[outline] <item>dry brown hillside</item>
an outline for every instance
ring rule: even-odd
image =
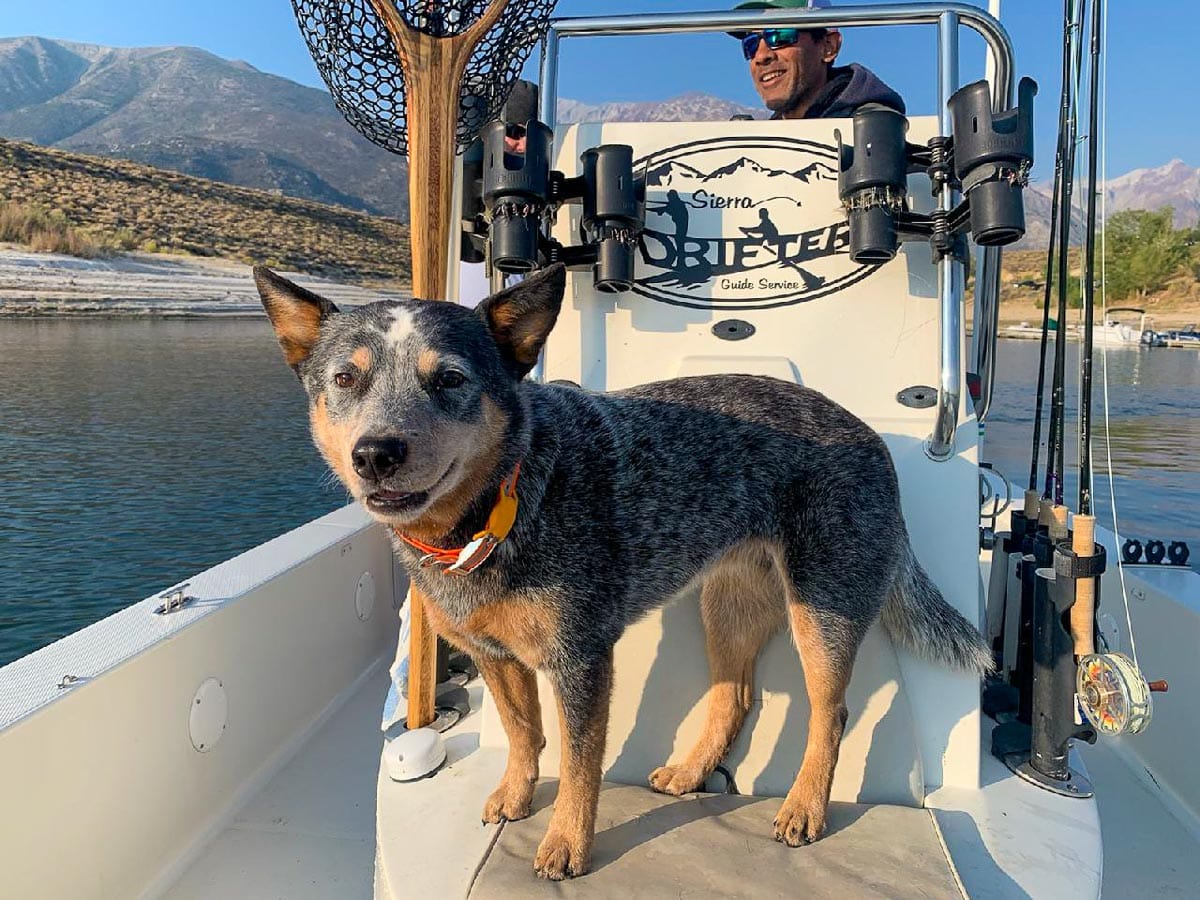
[[[1046,256],[1044,251],[1006,251],[1003,255],[1001,299],[1001,322],[1008,324],[1025,321],[1040,325],[1044,295]],[[1135,297],[1108,297],[1108,306],[1135,306],[1143,308],[1154,318],[1150,326],[1160,331],[1200,322],[1200,281],[1189,271],[1181,271],[1165,288],[1140,300]],[[1079,277],[1081,268],[1080,248],[1072,248],[1067,260],[1070,274]],[[1068,321],[1074,322],[1080,317],[1080,309],[1070,309]],[[1096,316],[1099,317],[1100,296],[1096,296]],[[1051,303],[1057,304],[1056,294]]]
[[[0,139],[0,200],[37,205],[51,212],[58,211],[71,225],[96,236],[104,244],[171,251],[265,263],[352,281],[385,281],[407,288],[411,274],[408,226],[394,220],[366,215],[341,208],[216,182],[131,163],[76,154]]]

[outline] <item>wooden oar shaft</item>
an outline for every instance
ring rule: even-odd
[[[494,0],[472,27],[454,37],[434,37],[407,26],[392,0],[370,0],[393,40],[404,75],[406,112],[413,296],[425,299],[446,299],[451,231],[454,221],[452,204],[459,98],[463,73],[476,45],[498,20],[509,0]],[[426,597],[414,586],[411,591],[409,677],[407,726],[413,729],[427,725],[434,720],[436,643],[425,612]]]
[[[1070,628],[1074,643],[1076,658],[1094,653],[1095,578],[1082,578],[1077,580],[1075,602],[1070,611]],[[1072,549],[1077,557],[1090,557],[1094,555],[1095,539],[1095,520],[1094,516],[1077,514],[1074,518],[1074,527],[1072,539]]]

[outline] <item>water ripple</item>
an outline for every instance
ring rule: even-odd
[[[345,492],[327,481],[326,468],[308,439],[304,396],[265,322],[7,321],[0,323],[0,376],[6,392],[0,411],[0,593],[0,665],[345,503]]]
[[[0,665],[343,504],[347,499],[309,442],[302,391],[284,363],[266,322],[0,321],[0,510]],[[1115,489],[1125,531],[1140,538],[1187,539],[1200,557],[1200,433],[1195,397],[1200,396],[1198,355],[1190,351],[1120,351],[1109,354]],[[1026,480],[1038,351],[1036,342],[1001,342],[998,382],[984,456],[1020,484]],[[1097,511],[1103,522],[1108,513],[1100,408],[1096,412]],[[1073,436],[1065,449],[1073,470],[1077,449]],[[1066,405],[1074,416],[1076,388],[1066,390]],[[1067,495],[1074,496],[1074,476],[1068,476]]]

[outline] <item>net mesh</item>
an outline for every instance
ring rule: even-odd
[[[406,105],[403,72],[392,38],[368,0],[292,0],[295,16],[309,50],[337,106],[348,122],[368,139],[394,153],[407,155]],[[545,33],[556,0],[509,0],[499,19],[475,47],[466,68],[460,92],[456,147],[461,152],[470,144],[481,127],[496,117],[531,51]],[[464,33],[488,8],[490,0],[393,0],[406,25],[435,37],[452,37]]]

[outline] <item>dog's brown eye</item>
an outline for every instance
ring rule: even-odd
[[[453,389],[461,386],[466,380],[464,375],[460,372],[453,370],[443,371],[438,377],[437,384],[439,388]]]
[[[351,388],[355,383],[355,377],[353,374],[346,372],[340,372],[334,375],[335,384],[340,388]]]

